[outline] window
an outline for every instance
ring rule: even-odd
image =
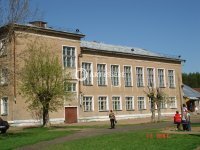
[[[94,110],[92,109],[93,103],[91,95],[90,97],[83,97],[83,110],[88,112]]]
[[[168,77],[169,87],[171,88],[175,87],[175,81],[174,74],[174,70],[168,70]]]
[[[0,56],[4,56],[7,55],[6,42],[6,41],[7,40],[4,39],[0,40]]]
[[[141,87],[144,86],[143,79],[143,68],[141,67],[136,67],[136,75],[137,83],[137,87]]]
[[[161,87],[165,87],[164,80],[164,69],[158,69],[158,86]]]
[[[171,108],[177,108],[177,104],[176,97],[169,97],[170,107]]]
[[[108,111],[108,104],[107,97],[105,96],[99,97],[99,101],[98,99],[99,105],[99,111]]]
[[[8,115],[8,97],[3,97],[1,100],[1,115]]]
[[[126,110],[134,110],[134,104],[133,97],[125,97],[126,103]]]
[[[82,71],[83,85],[92,85],[92,64],[90,63],[82,63],[82,66],[83,70]]]
[[[130,87],[132,85],[131,81],[132,83],[131,74],[131,67],[129,66],[124,66],[124,77],[125,85],[126,87]]]
[[[63,64],[65,68],[68,67],[72,68],[75,67],[75,49],[76,48],[72,47],[63,46]]]
[[[64,85],[65,91],[70,92],[76,92],[76,83],[66,83],[65,81]]]
[[[112,104],[113,110],[121,110],[121,104],[120,97],[112,97]]]
[[[167,104],[166,100],[161,100],[160,103],[161,101],[160,106],[161,109],[166,109],[167,108]]]
[[[119,66],[117,65],[111,65],[111,77],[112,85],[115,86],[119,86]]]
[[[138,97],[138,110],[141,110],[146,109],[145,102],[145,101],[144,97]]]
[[[147,83],[148,87],[154,87],[154,69],[152,68],[147,68]]]
[[[97,68],[98,78],[98,85],[106,85],[106,65],[104,64],[97,64]]]
[[[0,75],[0,81],[1,85],[4,85],[8,83],[8,69],[6,68],[1,68],[0,72],[1,70]]]

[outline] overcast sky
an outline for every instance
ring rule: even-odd
[[[32,7],[38,6],[42,13],[42,19],[47,22],[49,26],[65,29],[67,28],[74,29],[78,29],[86,36],[84,40],[93,41],[97,41],[109,44],[119,45],[143,48],[149,50],[160,53],[172,55],[181,55],[181,58],[187,60],[183,65],[183,72],[200,72],[200,0],[32,0]]]

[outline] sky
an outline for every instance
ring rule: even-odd
[[[82,40],[103,42],[104,43],[109,44],[143,48],[155,52],[176,56],[181,55],[182,60],[183,59],[187,61],[182,64],[182,71],[186,73],[193,72],[200,72],[200,0],[32,0],[31,7],[33,8],[37,7],[42,15],[39,17],[44,21],[48,22],[48,26],[64,29],[79,29],[81,33],[85,34],[87,36]]]

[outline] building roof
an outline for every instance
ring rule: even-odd
[[[98,52],[113,52],[126,54],[130,55],[144,56],[161,58],[170,59],[178,61],[184,61],[177,56],[171,56],[158,53],[153,52],[145,49],[133,47],[122,46],[107,44],[98,42],[82,41],[81,42],[81,47],[84,48],[100,51]]]
[[[194,100],[200,99],[200,93],[188,86],[184,84],[183,89],[184,97],[188,97],[189,99]]]
[[[200,92],[200,88],[192,88],[195,90],[199,92]]]

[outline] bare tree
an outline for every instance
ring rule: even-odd
[[[13,45],[14,42],[17,37],[22,35],[18,35],[15,31],[15,28],[16,24],[23,24],[29,20],[29,21],[35,17],[33,16],[37,16],[37,9],[31,11],[30,4],[30,0],[0,0],[0,80],[1,84],[0,89],[0,96],[5,95],[9,96],[11,94],[9,85],[14,87],[15,89],[16,75],[16,69],[15,65],[16,65],[14,52],[13,50],[15,45]],[[17,94],[14,94],[14,98],[15,96]]]
[[[148,92],[145,92],[151,101],[151,110],[152,114],[151,119],[152,122],[156,122],[155,115],[155,106],[157,106],[158,117],[158,121],[162,120],[161,119],[161,104],[163,103],[167,103],[168,99],[166,94],[160,89],[162,88],[158,88],[148,87]]]
[[[59,109],[58,108],[62,107],[64,103],[64,97],[67,101],[72,93],[66,92],[66,89],[69,84],[69,79],[70,79],[68,74],[63,75],[63,70],[58,57],[56,56],[52,56],[53,54],[49,52],[50,47],[47,44],[39,42],[31,42],[34,44],[29,44],[27,48],[27,54],[24,59],[24,67],[22,68],[21,81],[21,90],[22,94],[26,97],[28,105],[30,110],[38,110],[42,112],[43,123],[43,127],[44,126],[48,125],[49,121],[49,112],[57,111]]]

